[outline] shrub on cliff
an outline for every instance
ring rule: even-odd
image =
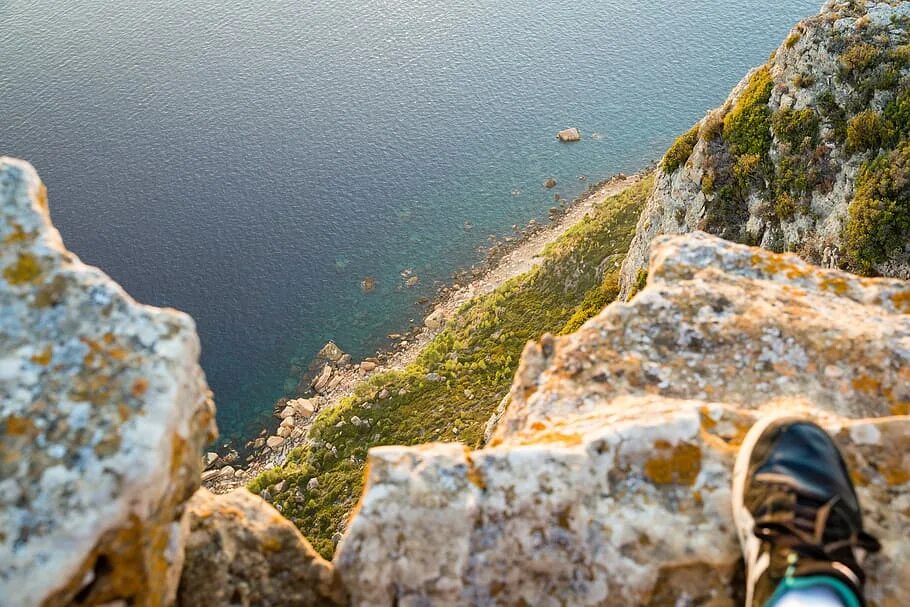
[[[857,269],[864,272],[873,272],[875,264],[885,261],[889,256],[903,247],[910,234],[910,142],[904,142],[900,147],[882,155],[863,166],[857,179],[855,197],[849,207],[849,216],[843,234],[848,256]]]
[[[670,174],[674,172],[688,160],[692,153],[694,147],[698,140],[699,132],[699,126],[697,123],[687,132],[675,140],[666,153],[661,163],[661,167],[665,173]]]
[[[767,66],[763,66],[753,73],[745,90],[734,107],[724,118],[723,133],[724,141],[734,155],[755,154],[761,157],[766,157],[771,142],[770,123],[771,112],[768,105],[772,88],[772,80]]]

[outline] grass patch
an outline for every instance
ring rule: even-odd
[[[294,450],[283,467],[267,471],[252,481],[249,489],[258,493],[284,480],[281,493],[271,495],[273,503],[297,525],[320,553],[330,558],[333,550],[332,536],[343,527],[362,490],[364,464],[369,447],[393,444],[411,445],[432,441],[460,441],[473,448],[481,443],[484,425],[508,390],[525,343],[547,332],[570,332],[617,297],[618,271],[633,236],[637,220],[653,184],[653,174],[619,195],[610,198],[546,249],[542,263],[523,275],[509,281],[494,292],[468,302],[408,368],[379,375],[358,386],[353,396],[319,415],[310,431],[310,445]],[[306,488],[314,477],[319,486],[311,491]]]
[[[767,66],[763,66],[753,73],[747,86],[734,107],[724,118],[723,133],[724,141],[734,155],[755,154],[761,157],[766,156],[771,145],[770,120],[771,112],[768,106],[773,83]]]

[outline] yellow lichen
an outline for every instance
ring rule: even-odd
[[[42,273],[41,265],[37,258],[33,255],[28,253],[18,254],[17,261],[3,270],[3,276],[11,285],[34,284],[38,282]]]
[[[908,290],[892,295],[891,300],[897,310],[902,313],[910,314],[910,290]]]
[[[655,450],[665,452],[652,458],[645,463],[644,470],[645,476],[652,482],[656,484],[676,484],[692,486],[700,473],[702,456],[701,449],[696,445],[688,443],[681,443],[669,448],[667,441],[659,440],[654,443]]]
[[[51,361],[53,352],[52,348],[49,344],[43,351],[37,354],[33,355],[30,359],[33,363],[43,366],[47,366]]]

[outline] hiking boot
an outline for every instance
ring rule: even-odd
[[[788,588],[803,588],[820,583],[834,589],[844,600],[846,605],[863,605],[863,586],[865,579],[862,563],[866,554],[880,549],[879,542],[863,530],[861,510],[843,458],[833,440],[816,424],[793,418],[771,418],[759,421],[748,433],[740,449],[734,468],[733,493],[733,513],[746,566],[746,607],[762,607],[775,599],[775,590],[779,593]]]

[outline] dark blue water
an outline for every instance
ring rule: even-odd
[[[68,246],[86,261],[102,267],[140,301],[183,309],[195,316],[203,344],[203,364],[215,393],[223,434],[243,432],[280,397],[291,356],[310,356],[330,337],[358,358],[374,351],[388,332],[401,329],[420,312],[414,303],[458,267],[474,262],[489,233],[505,234],[512,224],[546,216],[554,191],[571,198],[585,188],[578,174],[596,180],[620,171],[631,172],[659,156],[675,136],[721,101],[749,67],[762,62],[798,19],[816,12],[818,0],[577,1],[495,0],[300,2],[281,0],[235,2],[156,0],[0,0],[0,153],[30,159],[49,188],[52,215]],[[555,130],[577,125],[586,138],[573,146],[556,143]],[[411,268],[421,279],[419,287],[404,290],[400,271]],[[358,284],[366,274],[377,277],[376,291],[364,295]],[[540,186],[551,175],[560,183],[553,192]]]

